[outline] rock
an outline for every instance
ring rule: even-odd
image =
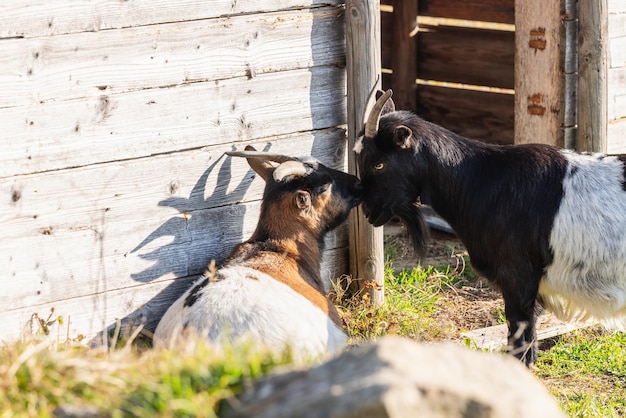
[[[315,417],[324,418],[443,417],[447,418],[462,417],[533,417],[566,417],[554,400],[540,382],[520,363],[512,357],[499,354],[478,352],[452,343],[427,345],[396,337],[385,337],[379,341],[353,348],[340,356],[312,369],[287,372],[268,376],[256,382],[237,399],[231,399],[221,416],[225,418],[253,417],[258,418],[276,418]]]

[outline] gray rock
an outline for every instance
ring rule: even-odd
[[[469,417],[545,417],[556,418],[565,416],[543,385],[520,363],[510,356],[474,351],[460,345],[446,344],[425,345],[397,337],[386,337],[377,342],[353,348],[340,356],[312,369],[287,372],[269,376],[256,382],[237,399],[231,399],[226,411],[221,416],[225,418],[253,417],[258,418],[276,418],[317,417],[322,418],[443,417],[448,418]]]

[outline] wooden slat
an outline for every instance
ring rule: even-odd
[[[426,119],[467,137],[483,140],[490,143],[507,144],[513,144],[513,136],[514,114],[513,110],[514,100],[513,95],[423,85],[419,85],[417,91],[418,113]]]
[[[363,124],[363,116],[369,95],[373,88],[378,88],[381,68],[380,53],[380,13],[378,0],[347,0],[346,5],[346,32],[347,92],[348,148],[352,149]],[[364,279],[356,282],[364,285],[367,281],[377,284],[368,288],[373,304],[381,305],[384,301],[384,256],[383,227],[375,228],[368,222],[359,206],[351,214],[349,219],[350,259],[350,272],[354,279]],[[358,174],[355,154],[351,152],[348,156],[348,171],[353,174]]]
[[[507,341],[508,328],[506,324],[503,324],[460,333],[462,337],[470,339],[471,343],[481,350],[500,351],[506,349]],[[537,319],[537,340],[541,341],[571,332],[572,331],[590,326],[590,323],[576,322],[564,322],[557,319],[552,314],[544,314]]]
[[[437,17],[457,19],[462,19],[487,22],[492,22],[513,24],[515,11],[514,4],[514,0],[465,0],[461,1],[455,0],[419,0],[419,15]],[[394,0],[382,0],[381,4],[392,6]]]
[[[417,38],[418,64],[415,78],[461,83],[473,85],[505,88],[510,89],[514,88],[514,71],[515,36],[514,32],[443,26],[429,26],[421,25]],[[383,34],[382,67],[394,70],[403,66],[402,61],[396,65],[392,61],[399,58],[394,52],[393,40],[389,28],[393,27],[391,20],[383,15]]]
[[[516,43],[515,66],[516,79],[515,84],[515,143],[537,142],[563,146],[563,132],[561,128],[562,103],[564,90],[560,69],[560,29],[561,25],[560,14],[560,2],[547,3],[541,0],[516,0],[516,26],[515,39]]]
[[[337,93],[345,91],[345,70],[335,67],[314,67],[309,69],[259,75],[250,79],[243,77],[212,83],[195,83],[170,89],[141,90],[124,94],[105,94],[84,100],[53,101],[0,110],[3,132],[12,141],[0,141],[0,177],[80,166],[109,161],[134,158],[215,144],[222,144],[315,129],[320,129],[345,124],[345,103],[343,94]]]
[[[160,23],[199,20],[225,16],[224,24],[229,25],[228,16],[321,6],[326,5],[340,5],[344,1],[334,0],[274,0],[270,2],[263,0],[232,1],[228,0],[184,0],[175,2],[160,0],[136,0],[131,2],[112,0],[62,0],[51,2],[44,0],[3,0],[0,4],[0,14],[2,21],[0,28],[0,38],[13,37],[36,37],[81,32],[95,32],[111,29],[151,25]]]
[[[321,8],[313,11],[301,10],[229,18],[227,23],[222,19],[185,22],[144,27],[32,39],[15,39],[2,41],[0,51],[0,108],[26,105],[53,100],[68,100],[80,98],[96,98],[103,95],[116,94],[153,88],[164,88],[193,83],[214,81],[237,77],[253,78],[266,73],[329,65],[345,66],[345,43],[342,27],[343,19],[338,8]]]
[[[614,68],[608,69],[608,75],[607,86],[608,92],[607,117],[610,122],[626,117],[626,66],[619,68]]]
[[[607,152],[613,154],[626,154],[626,118],[623,118],[609,122],[607,129],[607,133],[608,137],[607,142]]]
[[[496,87],[512,89],[514,85],[513,69],[515,49],[514,32],[435,26],[437,27],[425,27],[425,32],[419,32],[418,60],[419,64],[418,78],[424,79],[455,82],[474,85]]]
[[[21,176],[0,180],[0,211],[3,233],[0,239],[0,259],[5,267],[0,273],[0,302],[4,309],[32,306],[83,295],[123,288],[136,284],[187,276],[201,272],[210,260],[223,258],[232,246],[248,237],[256,224],[258,200],[262,194],[263,182],[255,178],[244,160],[223,157],[223,153],[233,147],[224,144],[197,151],[183,152],[145,159],[125,161],[39,175]],[[343,129],[299,134],[269,144],[257,143],[257,148],[292,154],[297,149],[299,153],[311,153],[330,166],[342,168],[345,154],[345,138]],[[347,246],[345,230],[328,242],[328,249]]]
[[[607,41],[608,35],[608,19],[607,0],[579,0],[579,51],[578,126],[578,140],[577,147],[578,151],[599,152],[606,152],[608,147],[607,141],[608,89],[607,83],[608,49]]]
[[[417,44],[416,40],[417,30],[417,0],[395,0],[394,5],[394,11],[391,16],[393,20],[391,27],[391,41],[387,41],[382,37],[383,44],[387,53],[391,53],[390,68],[393,68],[393,80],[392,87],[394,91],[394,102],[399,109],[415,109],[415,81],[417,73]],[[381,21],[381,31],[384,30]],[[383,67],[385,66],[383,58]]]
[[[515,13],[514,0],[464,0],[461,2],[454,0],[432,0],[420,2],[419,14],[429,16],[471,20],[488,22],[507,23],[512,24],[515,20]]]
[[[82,334],[89,341],[110,327],[114,327],[117,319],[121,319],[124,326],[144,324],[146,330],[153,331],[167,307],[191,285],[196,276],[191,276],[176,280],[160,281],[113,290],[101,289],[98,293],[30,306],[25,306],[17,309],[0,311],[0,343],[12,342],[38,331],[32,324],[31,318],[36,314],[44,319],[50,317],[51,309],[55,309],[51,319],[62,317],[63,324],[56,323],[50,327],[50,338],[55,341],[65,342],[67,337],[75,338]],[[325,251],[322,271],[325,277],[336,278],[338,272],[346,272],[347,247]]]

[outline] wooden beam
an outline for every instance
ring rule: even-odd
[[[380,87],[380,70],[381,66],[380,43],[380,4],[378,0],[346,0],[346,42],[347,88],[348,151],[348,171],[353,174],[358,174],[355,156],[352,151],[357,135],[362,130],[363,114],[369,93],[376,84]],[[381,304],[384,300],[384,273],[383,228],[374,228],[367,222],[360,207],[353,211],[349,219],[350,263],[350,271],[353,278],[358,279],[361,287],[368,283],[375,283],[369,290],[371,299],[374,304]]]
[[[471,344],[475,345],[478,349],[494,351],[502,350],[506,349],[507,341],[508,328],[506,324],[492,326],[469,331],[465,332],[461,332],[461,336],[470,340]],[[594,323],[588,322],[580,322],[576,321],[568,322],[564,322],[557,319],[551,314],[544,314],[537,319],[537,340],[540,341],[568,333],[575,330],[591,326]]]
[[[393,52],[392,58],[393,80],[392,87],[394,90],[394,101],[398,109],[407,110],[416,110],[416,93],[415,95],[417,72],[417,44],[416,40],[417,32],[417,16],[418,0],[394,0],[393,5],[392,43],[391,47]]]
[[[578,104],[578,136],[577,151],[607,152],[608,111],[608,83],[607,79],[608,61],[608,7],[607,0],[579,0],[578,4],[579,24],[579,38],[578,65],[579,69]]]
[[[563,137],[561,126],[561,107],[563,92],[563,81],[560,70],[560,2],[546,2],[542,0],[515,0],[515,23],[516,27],[515,38],[515,143],[544,143],[563,146]]]

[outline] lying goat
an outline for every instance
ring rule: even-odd
[[[417,252],[424,252],[428,229],[416,204],[418,200],[429,205],[451,225],[466,247],[474,268],[498,286],[502,292],[509,331],[507,350],[529,365],[536,361],[536,307],[544,306],[563,319],[597,319],[623,328],[626,310],[626,166],[623,159],[598,154],[584,155],[539,144],[511,146],[492,145],[462,137],[405,111],[395,111],[390,90],[381,96],[367,115],[364,134],[355,145],[363,188],[363,211],[374,226],[381,226],[396,215],[403,220]]]
[[[246,157],[249,164],[266,182],[258,224],[250,240],[236,246],[218,269],[203,276],[168,309],[155,331],[155,341],[167,344],[189,328],[218,346],[228,340],[236,344],[246,341],[280,354],[290,348],[296,358],[313,357],[340,352],[346,344],[346,336],[342,330],[342,322],[334,305],[325,297],[323,281],[320,272],[324,236],[346,219],[351,209],[361,202],[361,185],[357,178],[310,160],[300,160],[279,155],[257,152],[251,147],[246,147],[246,152],[232,152],[228,155]],[[270,162],[279,163],[276,169]]]

